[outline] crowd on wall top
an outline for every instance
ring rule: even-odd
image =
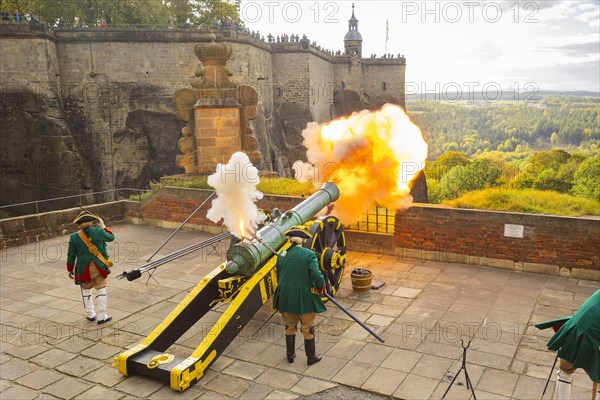
[[[73,28],[92,28],[99,27],[102,29],[108,29],[111,25],[110,17],[98,20],[96,24],[91,26],[83,22],[76,21],[74,24],[67,24],[61,16],[52,25],[40,20],[31,12],[22,15],[17,9],[13,16],[2,10],[0,13],[0,21],[29,22],[34,30],[45,30],[49,27],[62,29]],[[252,37],[267,43],[300,43],[300,41],[308,41],[307,35],[303,35],[302,40],[298,34],[283,34],[275,36],[269,33],[266,38],[257,31],[251,31],[242,23],[229,19],[215,20],[212,27],[216,30],[230,29],[242,32]],[[346,54],[341,50],[333,51],[326,49],[313,41],[309,44],[315,49],[331,56],[345,56]],[[170,18],[167,26],[167,30],[174,30],[179,29],[190,30],[192,27],[188,18],[182,27],[176,27],[175,22]],[[375,54],[371,54],[369,58],[395,58],[394,54],[388,53],[379,57]],[[398,53],[397,58],[405,57]]]

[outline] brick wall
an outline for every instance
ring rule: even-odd
[[[396,248],[396,254],[411,257],[484,265],[517,270],[548,273],[554,275],[571,276],[577,278],[600,280],[600,248],[598,244],[600,236],[600,218],[578,218],[462,209],[453,209],[432,205],[417,205],[404,212],[396,214],[394,244]],[[505,224],[523,225],[523,238],[505,237]]]
[[[164,187],[149,199],[143,202],[139,210],[132,211],[128,215],[127,221],[131,223],[171,228],[176,228],[201,204],[212,194],[213,190],[194,189],[174,187]],[[220,224],[216,224],[206,218],[206,214],[211,205],[212,198],[186,223],[186,229],[203,231],[213,233],[218,233],[224,230]],[[274,196],[266,195],[257,202],[258,207],[269,211],[276,207],[284,211],[292,208],[301,202],[302,198],[287,196]]]
[[[347,241],[349,250],[395,255],[403,258],[462,263],[596,280],[600,280],[600,249],[597,244],[600,233],[600,218],[579,218],[447,208],[442,206],[418,204],[406,211],[396,213],[395,235],[380,235],[371,233],[347,231]],[[175,228],[201,203],[210,195],[213,191],[181,188],[164,188],[143,204],[139,211],[130,214],[130,222]],[[284,211],[292,208],[305,199],[296,197],[267,195],[257,203],[259,207],[268,210],[276,207]],[[210,204],[210,200],[189,222],[187,228],[217,233],[222,231],[221,227],[207,220],[205,216]],[[523,225],[523,238],[504,237],[505,224]]]

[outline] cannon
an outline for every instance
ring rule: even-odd
[[[302,224],[314,237],[305,246],[315,250],[328,287],[327,299],[336,293],[342,278],[346,261],[346,240],[341,222],[335,216],[323,216],[311,221],[317,213],[339,198],[339,190],[334,183],[325,183],[322,188],[292,209],[278,216],[255,233],[228,247],[226,260],[201,280],[162,322],[140,343],[115,357],[113,364],[124,376],[139,374],[168,382],[173,390],[183,391],[197,383],[208,369],[226,349],[263,305],[271,298],[277,285],[275,270],[277,256],[283,253],[289,246],[285,231]],[[227,303],[227,308],[211,328],[191,355],[185,358],[167,352],[172,345],[215,306],[220,303]],[[137,269],[134,279],[145,269]]]

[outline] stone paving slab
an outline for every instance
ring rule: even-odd
[[[270,306],[263,307],[238,338],[194,386],[183,393],[173,393],[168,384],[141,376],[123,377],[111,365],[114,356],[138,343],[166,316],[202,277],[215,268],[223,260],[214,254],[190,255],[154,270],[157,282],[145,276],[133,282],[113,278],[120,272],[140,266],[173,231],[163,229],[126,225],[112,227],[118,239],[109,246],[115,274],[108,280],[109,310],[115,319],[102,327],[85,319],[79,289],[66,277],[65,264],[68,236],[0,251],[0,398],[51,399],[297,399],[413,399],[440,398],[461,366],[461,341],[471,341],[466,365],[478,399],[539,399],[555,356],[544,347],[552,332],[534,329],[535,323],[571,314],[600,286],[598,282],[483,267],[349,251],[347,272],[356,267],[371,269],[375,278],[386,282],[383,289],[366,293],[353,293],[348,273],[343,279],[337,299],[386,339],[381,344],[331,304],[317,319],[317,350],[325,356],[321,362],[307,367],[300,334],[297,340],[297,359],[292,365],[286,361],[282,322],[275,316],[262,326],[271,314]],[[169,351],[187,357],[226,308],[218,306],[202,322],[183,335]],[[210,237],[202,233],[180,232],[155,258]],[[590,399],[591,383],[584,371],[576,371],[572,399]],[[470,399],[462,373],[447,394],[448,399]],[[555,375],[544,399],[552,398]],[[47,249],[63,251],[58,257]]]

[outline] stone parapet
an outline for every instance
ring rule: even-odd
[[[71,221],[81,212],[82,208],[72,208],[58,211],[34,214],[11,218],[0,219],[0,241],[2,249],[39,241],[71,233],[77,229],[75,224]],[[139,203],[127,200],[118,201],[86,206],[85,209],[96,215],[100,216],[105,222],[107,226],[125,221],[126,214],[134,213],[139,207]]]
[[[396,215],[394,243],[398,255],[449,262],[483,265],[520,271],[533,272],[564,276],[580,277],[584,276],[588,279],[600,280],[600,249],[597,244],[600,233],[600,217],[570,217],[462,209],[453,209],[440,206],[420,204]]]
[[[416,204],[408,210],[396,213],[395,232],[392,236],[363,232],[347,231],[348,250],[373,252],[397,256],[403,259],[427,260],[484,266],[496,268],[600,281],[600,250],[597,245],[597,239],[600,235],[600,218],[579,218],[476,210],[454,209],[434,205]],[[140,209],[129,213],[132,222],[151,225],[175,228],[211,194],[211,190],[165,187],[143,203]],[[299,197],[267,195],[257,203],[259,207],[270,211],[274,206],[283,211],[291,209],[304,199]],[[222,227],[207,220],[205,216],[210,206],[209,201],[189,222],[187,228],[213,233],[221,232]],[[523,225],[523,238],[504,237],[505,225]]]

